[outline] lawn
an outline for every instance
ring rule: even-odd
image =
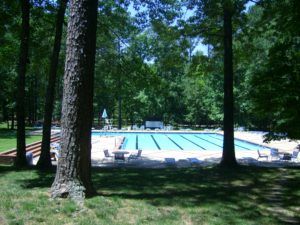
[[[0,152],[1,152],[14,148],[16,148],[16,130],[11,130],[4,128],[0,124]],[[42,140],[42,136],[40,135],[28,135],[28,131],[27,133],[26,138],[26,144],[29,144],[38,141]],[[30,130],[32,130],[31,128]]]
[[[226,170],[216,167],[180,169],[173,168],[163,169],[106,168],[98,169],[93,169],[93,179],[94,185],[98,192],[98,196],[86,199],[84,206],[80,207],[69,200],[49,200],[49,189],[54,178],[54,172],[42,173],[35,170],[16,171],[13,167],[0,166],[0,224],[82,224],[104,224],[108,225],[119,224],[161,224],[165,225],[172,224],[223,224],[300,224],[300,177],[299,168],[269,168],[243,167],[233,170]]]

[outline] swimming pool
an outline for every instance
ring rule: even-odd
[[[185,150],[195,150],[199,151],[212,150],[223,150],[223,135],[214,133],[164,133],[142,132],[135,133],[133,132],[93,132],[92,135],[95,136],[124,136],[125,139],[120,149],[131,150],[138,149],[150,151],[169,150],[176,150],[180,151]],[[266,147],[251,143],[243,140],[235,139],[235,150],[239,151],[260,150]]]

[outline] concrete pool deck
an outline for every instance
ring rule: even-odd
[[[222,151],[218,150],[207,150],[203,151],[195,150],[186,150],[182,151],[178,150],[162,150],[150,151],[144,150],[142,153],[142,158],[138,160],[132,160],[124,162],[115,162],[112,160],[105,157],[103,150],[108,149],[110,154],[118,148],[123,137],[121,133],[119,136],[111,136],[107,132],[106,136],[92,136],[92,148],[91,152],[92,158],[92,166],[109,167],[127,166],[159,168],[168,166],[165,162],[165,158],[173,158],[176,162],[174,166],[179,167],[187,167],[195,165],[203,166],[208,165],[216,164],[220,162],[222,155]],[[280,153],[292,153],[295,148],[300,144],[300,141],[288,141],[290,140],[272,141],[269,143],[263,143],[263,137],[264,133],[262,132],[237,131],[235,134],[235,138],[254,143],[259,145],[278,149]],[[300,166],[300,159],[296,162],[286,161],[268,161],[264,159],[257,160],[259,154],[255,151],[235,151],[237,161],[241,164],[254,164],[260,166]],[[181,132],[188,133],[207,133],[207,132],[223,134],[220,130],[215,132],[211,131],[188,131],[184,130],[182,131],[168,131],[166,132],[175,133]],[[124,156],[127,157],[132,153],[136,154],[138,150],[125,150],[130,152]],[[187,158],[196,158],[200,161],[191,163]],[[270,151],[266,149],[260,152],[270,155]],[[164,131],[151,131],[155,133],[160,133]],[[92,130],[98,132],[105,132],[102,130]],[[113,135],[117,132],[125,132],[123,131],[113,131]],[[34,158],[34,163],[37,162],[38,158]],[[146,132],[144,131],[130,131],[133,132]]]
[[[173,158],[176,162],[174,166],[184,167],[194,165],[207,165],[219,163],[222,156],[222,151],[216,150],[207,150],[203,151],[195,150],[186,150],[182,151],[178,150],[160,150],[150,151],[144,150],[142,153],[142,159],[138,160],[131,160],[124,163],[117,163],[104,157],[103,149],[108,149],[111,154],[117,148],[116,143],[118,143],[122,136],[109,136],[109,132],[106,136],[92,136],[92,164],[95,166],[126,166],[155,167],[166,167],[165,158]],[[291,153],[300,143],[299,141],[287,141],[289,140],[274,141],[267,143],[263,143],[263,132],[253,132],[239,131],[235,133],[235,138],[251,142],[263,146],[279,149],[279,152],[284,153]],[[280,166],[284,165],[291,166],[300,165],[299,162],[278,161],[257,160],[259,154],[255,151],[236,151],[236,157],[238,162],[242,164],[253,164],[265,166]],[[200,161],[196,163],[190,163],[188,158],[196,158]],[[125,150],[129,152],[126,156],[128,157],[132,153],[136,154],[138,150]],[[266,149],[260,152],[270,155],[270,151]],[[187,133],[193,133],[196,131],[180,131]],[[222,132],[214,132],[218,133],[222,134]]]

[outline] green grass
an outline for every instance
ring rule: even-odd
[[[3,124],[0,124],[0,152],[3,152],[13,148],[16,148],[16,130],[10,130],[3,127]],[[26,144],[29,144],[34,142],[39,141],[43,138],[42,137],[41,135],[28,135],[27,133],[26,138]],[[33,130],[29,128],[28,128],[25,130]]]
[[[49,189],[54,178],[54,173],[43,173],[33,170],[17,171],[12,167],[0,166],[0,224],[82,224],[104,224],[108,225],[145,224],[179,225],[186,224],[250,224],[299,224],[300,220],[300,177],[299,168],[267,168],[243,167],[233,170],[225,170],[218,167],[179,169],[134,169],[130,168],[100,169],[93,169],[93,179],[94,185],[99,195],[85,200],[84,206],[80,208],[70,200],[49,200]]]

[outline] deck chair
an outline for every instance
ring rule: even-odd
[[[298,161],[299,159],[298,158],[299,154],[299,150],[294,150],[291,156],[291,160],[294,161]]]
[[[272,161],[274,159],[272,158],[279,159],[280,158],[279,155],[278,149],[271,149],[270,152],[270,157]]]
[[[128,160],[135,159],[140,159],[141,158],[142,150],[138,150],[138,153],[136,154],[131,154],[128,158]]]
[[[198,164],[202,163],[200,162],[202,161],[197,158],[188,158],[189,162],[193,165]]]
[[[113,160],[114,157],[111,155],[109,153],[108,149],[104,149],[106,150],[103,150],[105,158],[104,156],[103,161],[107,159],[109,160]]]
[[[266,154],[260,153],[259,149],[258,151],[257,149],[258,155],[257,161],[258,160],[261,158],[266,158],[268,161],[269,156]]]
[[[51,160],[54,159],[52,160],[57,161],[60,157],[61,146],[60,143],[56,142],[52,143],[50,145],[50,154]]]
[[[125,158],[124,154],[120,153],[115,153],[114,156],[115,162],[125,162]]]
[[[50,152],[51,160],[52,158],[55,162],[56,161],[60,158],[60,154],[58,149],[52,148],[51,147]]]
[[[175,158],[165,158],[165,162],[167,166],[175,166],[176,164]]]

